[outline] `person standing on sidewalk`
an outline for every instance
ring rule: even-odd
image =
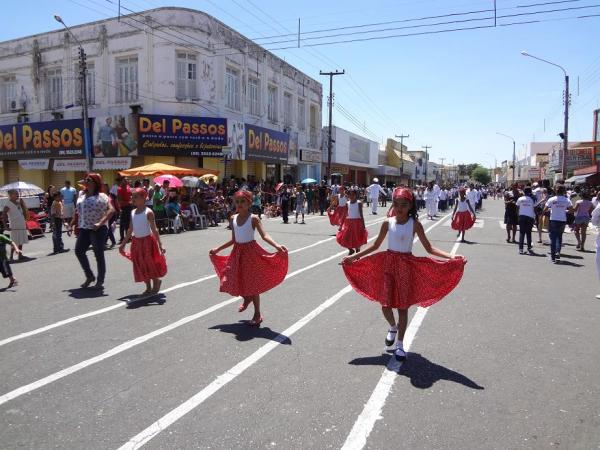
[[[53,254],[63,253],[69,251],[64,249],[64,244],[62,238],[64,214],[65,210],[61,193],[56,191],[53,196],[53,199],[51,207],[51,215],[53,223],[53,232],[52,236],[53,246]],[[71,212],[71,220],[73,214]]]
[[[117,201],[120,212],[119,221],[119,231],[120,237],[119,244],[121,244],[127,231],[131,220],[131,213],[133,209],[132,202],[132,193],[127,178],[124,177],[119,180],[119,186],[117,190]]]
[[[67,179],[64,184],[64,187],[60,189],[60,193],[62,198],[63,208],[63,216],[62,214],[63,221],[67,227],[67,234],[70,235],[71,234],[70,223],[74,215],[76,201],[78,196],[77,194],[77,190],[71,186],[71,182]]]
[[[530,187],[525,187],[523,195],[519,197],[516,203],[518,210],[519,238],[519,252],[522,256],[524,253],[524,240],[527,239],[527,249],[529,254],[533,254],[532,245],[532,230],[535,220],[534,201],[532,191]]]
[[[545,207],[545,211],[550,211],[550,218],[549,229],[551,252],[551,259],[553,263],[555,263],[560,260],[560,253],[562,245],[562,239],[567,220],[567,213],[572,211],[571,201],[565,196],[566,192],[564,185],[558,185],[555,187],[556,195],[548,199]]]

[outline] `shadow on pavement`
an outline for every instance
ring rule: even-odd
[[[36,257],[32,257],[24,256],[20,259],[16,259],[11,261],[10,262],[11,265],[15,264],[19,264],[28,262],[33,261],[37,259]]]
[[[212,330],[218,330],[225,333],[234,334],[237,341],[248,341],[252,339],[259,338],[277,341],[285,345],[291,345],[292,341],[289,337],[283,336],[267,327],[257,327],[249,326],[247,321],[243,320],[236,323],[216,325],[208,328]]]
[[[109,296],[105,293],[103,289],[85,288],[75,288],[73,289],[69,289],[62,292],[68,292],[70,297],[77,299],[99,298]]]
[[[414,353],[408,352],[406,361],[401,366],[398,375],[408,377],[412,385],[420,389],[426,389],[431,387],[438,381],[445,380],[461,384],[472,389],[481,390],[486,389],[469,378],[457,372],[432,362],[418,353]],[[383,353],[382,355],[369,357],[357,358],[348,363],[352,365],[379,365],[386,366],[392,356]]]
[[[166,301],[166,296],[161,293],[153,295],[148,295],[134,294],[122,297],[116,300],[125,301],[127,305],[127,309],[136,309],[140,307],[147,306],[152,304],[163,305]]]
[[[572,255],[561,253],[561,258],[573,259],[580,260],[585,259],[581,256],[575,255]]]
[[[569,266],[576,267],[585,267],[583,266],[585,265],[576,263],[569,261],[565,261],[561,259],[556,262],[557,265]],[[561,254],[561,258],[562,258],[566,255]]]

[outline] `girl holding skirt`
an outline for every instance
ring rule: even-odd
[[[461,242],[465,242],[465,231],[473,227],[476,219],[475,211],[466,196],[466,190],[462,187],[459,191],[459,198],[457,199],[453,213],[451,224],[452,229],[458,231],[457,237],[462,235]]]
[[[432,246],[426,236],[422,225],[417,219],[417,214],[412,192],[403,188],[395,188],[393,195],[393,204],[395,215],[383,222],[378,237],[372,245],[353,255],[345,257],[342,263],[345,275],[355,290],[369,300],[379,302],[384,316],[390,326],[385,340],[386,346],[391,346],[398,337],[394,354],[397,360],[402,361],[407,357],[402,344],[407,325],[408,310],[411,305],[426,307],[433,305],[450,293],[457,285],[462,277],[466,260],[461,256],[454,256]],[[428,253],[449,260],[443,261],[427,257],[417,257],[412,254],[413,237],[415,233]],[[388,250],[363,258],[379,248],[387,235],[388,241]],[[393,309],[398,309],[398,321],[395,317]]]
[[[146,288],[142,296],[158,294],[161,286],[161,280],[167,273],[166,259],[164,255],[165,251],[160,240],[160,235],[156,226],[154,214],[152,210],[146,206],[147,192],[142,188],[138,188],[133,191],[132,201],[135,208],[131,213],[131,219],[126,236],[120,246],[120,253],[132,261],[135,282],[145,282]],[[131,240],[130,252],[125,252],[125,246]]]
[[[340,186],[338,190],[338,194],[335,195],[335,209],[333,209],[333,213],[329,213],[329,216],[331,225],[338,226],[338,231],[341,230],[342,225],[346,217],[347,213],[347,206],[348,198],[346,195],[344,186]]]
[[[236,214],[231,218],[232,238],[220,246],[210,250],[209,255],[220,282],[220,291],[244,298],[242,303],[237,310],[243,313],[252,302],[254,306],[253,319],[247,323],[251,326],[260,326],[263,320],[260,308],[260,294],[272,289],[283,281],[287,273],[288,265],[287,249],[273,240],[264,230],[261,221],[257,216],[250,214],[250,209],[252,201],[252,194],[244,190],[239,190],[234,195]],[[262,239],[276,249],[277,253],[269,253],[258,244],[255,239],[255,229],[259,233]],[[217,253],[233,245],[231,253],[225,257]]]
[[[349,201],[347,204],[347,215],[340,229],[336,235],[336,239],[339,244],[349,250],[349,255],[359,252],[361,246],[367,243],[368,233],[365,226],[362,207],[362,202],[357,200],[357,192],[353,189],[348,190]]]

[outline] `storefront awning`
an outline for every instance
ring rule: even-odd
[[[581,175],[573,176],[564,181],[566,182],[564,183],[577,184],[582,184],[586,182],[586,179],[592,174],[587,174],[589,175]]]

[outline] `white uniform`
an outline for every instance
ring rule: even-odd
[[[434,217],[436,213],[437,205],[437,195],[436,195],[434,190],[430,190],[428,187],[425,191],[424,195],[425,205],[426,203],[427,215],[430,217]]]
[[[435,214],[433,215],[437,215],[438,213],[439,197],[441,189],[440,188],[437,184],[434,184],[433,191],[435,195],[434,208]]]
[[[381,191],[381,187],[378,183],[374,183],[368,187],[369,197],[371,201],[372,205],[372,212],[373,214],[377,214],[377,210],[379,195]]]

